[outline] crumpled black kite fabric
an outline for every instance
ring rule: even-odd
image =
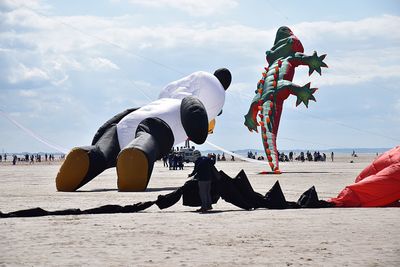
[[[314,186],[313,186],[301,195],[297,202],[287,202],[278,181],[273,186],[265,195],[259,193],[254,191],[243,169],[233,179],[222,171],[213,170],[212,188],[211,192],[213,205],[217,202],[220,198],[244,210],[261,209],[259,208],[272,209],[316,208],[325,208],[334,206],[330,203],[319,199]],[[168,194],[164,195],[159,195],[156,201],[141,202],[131,205],[122,206],[118,205],[106,205],[95,208],[85,210],[75,209],[70,209],[54,211],[47,211],[41,208],[35,208],[5,213],[0,212],[0,218],[21,217],[35,217],[46,216],[69,215],[94,214],[131,213],[142,211],[156,204],[159,209],[165,209],[170,207],[177,203],[183,195],[183,205],[187,206],[196,207],[201,206],[201,202],[198,191],[198,182],[194,178],[186,182],[183,186]]]

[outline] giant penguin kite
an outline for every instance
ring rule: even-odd
[[[159,99],[140,108],[130,109],[116,115],[99,128],[90,146],[72,148],[67,156],[56,177],[56,186],[58,191],[74,191],[83,186],[105,170],[116,166],[118,179],[117,183],[119,191],[145,191],[149,182],[155,161],[168,154],[174,144],[180,143],[188,139],[198,144],[204,143],[209,132],[209,125],[215,126],[214,118],[220,114],[225,100],[225,91],[231,83],[231,74],[228,69],[222,68],[215,71],[214,75],[206,72],[200,71],[169,84],[160,92]]]
[[[278,153],[276,143],[277,134],[284,100],[288,98],[290,94],[297,95],[296,106],[303,102],[307,108],[310,100],[316,101],[313,94],[318,88],[310,88],[310,83],[303,86],[298,86],[292,82],[296,66],[305,65],[309,66],[309,76],[316,70],[321,75],[321,67],[328,67],[323,61],[326,55],[318,56],[315,51],[311,57],[303,54],[304,50],[303,45],[288,27],[283,26],[278,29],[273,47],[265,53],[268,66],[262,74],[262,77],[257,86],[256,94],[252,101],[248,112],[245,116],[245,125],[251,131],[255,130],[257,133],[257,126],[261,126],[261,133],[264,149],[272,172],[276,173],[280,173],[278,162]],[[257,122],[257,114],[259,115],[261,121]]]

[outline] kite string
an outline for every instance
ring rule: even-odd
[[[40,142],[46,145],[51,148],[55,149],[55,150],[65,154],[68,153],[69,150],[65,148],[55,144],[51,142],[40,136],[31,130],[27,128],[12,118],[7,113],[0,109],[0,114],[10,121],[20,129],[22,130],[26,133]]]
[[[225,149],[206,140],[205,142],[209,145],[227,154],[231,155],[244,161],[250,162],[252,163],[256,163],[265,165],[266,164],[265,161],[261,161],[244,157],[243,156]]]

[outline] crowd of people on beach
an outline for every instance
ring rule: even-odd
[[[310,151],[305,152],[301,152],[296,156],[295,152],[291,151],[287,154],[278,151],[278,160],[281,162],[288,162],[299,161],[303,162],[308,161],[321,162],[325,162],[327,159],[327,155],[318,151],[314,151],[312,154]],[[260,160],[265,160],[265,157],[262,155],[257,155],[257,152],[248,151],[247,156],[248,158]],[[331,161],[334,161],[334,152],[331,152]]]
[[[10,154],[4,153],[2,156],[0,153],[0,162],[7,162],[7,158],[11,157],[11,162],[15,165],[19,162],[23,162],[31,164],[43,162],[50,162],[58,160],[63,160],[65,157],[65,155],[60,155],[56,158],[54,154],[47,153],[43,154],[39,153],[26,154],[22,155]],[[297,161],[304,162],[306,161],[323,162],[327,161],[327,155],[318,151],[314,151],[313,153],[309,152],[311,151],[301,152],[296,156],[296,152],[291,151],[286,154],[283,152],[278,152],[278,160],[281,162],[290,162]],[[169,168],[169,170],[183,170],[185,161],[184,156],[180,153],[178,148],[177,150],[173,150],[167,155],[162,158],[163,166]],[[227,161],[225,153],[220,154],[210,153],[207,156],[211,158],[214,162],[221,161]],[[258,155],[257,152],[247,151],[247,157],[253,159],[261,160],[265,160],[265,157],[262,155]],[[334,152],[330,152],[330,159],[333,163],[334,159]],[[355,150],[351,155],[353,157],[357,157]],[[230,161],[235,161],[235,157],[231,155]]]
[[[169,168],[169,170],[183,170],[184,166],[184,162],[183,155],[179,153],[173,152],[170,153],[162,158],[163,162],[163,166]]]
[[[4,153],[4,155],[0,155],[0,163],[2,162],[6,162],[10,155],[11,157],[11,161],[14,166],[18,163],[27,163],[31,164],[43,162],[52,162],[56,160],[62,160],[65,156],[66,155],[61,155],[56,158],[54,154],[50,154],[44,153],[46,154],[34,153],[30,154],[28,153],[21,155]]]
[[[187,163],[190,162],[185,159],[182,153],[179,153],[179,149],[175,150],[171,150],[171,152],[167,155],[162,158],[163,164],[163,166],[169,168],[169,170],[183,170],[185,162]],[[225,161],[227,160],[225,154],[226,153],[218,154],[212,153],[208,153],[207,156],[209,158],[214,162],[214,164],[218,161]],[[230,158],[231,161],[235,161],[235,158],[232,154]]]
[[[223,152],[221,156],[218,152],[217,156],[215,153],[212,153],[213,159],[214,157],[214,162],[217,161],[226,161],[225,152],[224,154]],[[232,154],[230,159],[231,161],[235,161],[235,158]]]
[[[320,153],[319,151],[315,151],[312,153],[309,151],[305,152],[307,153],[301,152],[300,151],[300,155],[296,157],[295,156],[295,160],[303,162],[306,161],[313,161],[315,162],[320,161],[325,162],[327,158],[326,154],[324,153]],[[292,156],[288,158],[292,158],[290,161],[294,161],[293,160],[293,153]],[[292,153],[291,151],[289,154]]]

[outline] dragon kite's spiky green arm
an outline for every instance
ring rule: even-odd
[[[262,72],[262,77],[260,81],[258,82],[257,86],[257,90],[255,91],[255,95],[252,101],[248,112],[245,116],[245,124],[249,130],[250,131],[254,131],[258,132],[257,126],[260,126],[257,121],[257,115],[261,110],[261,106],[265,103],[265,99],[269,99],[273,94],[273,91],[267,86],[268,82],[267,77],[268,69],[267,67],[263,73]]]
[[[258,132],[257,127],[259,125],[257,121],[257,115],[259,111],[259,105],[260,101],[262,101],[261,93],[258,93],[256,90],[256,94],[253,99],[248,112],[245,116],[245,124],[249,130],[250,131],[254,131]],[[262,88],[260,91],[262,92]]]
[[[326,54],[319,56],[318,56],[316,51],[315,50],[312,56],[309,56],[298,52],[293,55],[288,61],[295,65],[295,67],[299,65],[307,65],[309,68],[309,75],[310,75],[315,71],[317,71],[321,76],[321,67],[325,67],[328,68],[327,63],[323,62],[324,58],[325,60]]]
[[[295,84],[290,81],[284,80],[278,82],[277,91],[281,91],[287,89],[289,90],[290,94],[297,96],[296,105],[297,106],[301,103],[303,102],[306,107],[308,108],[308,106],[309,100],[316,101],[315,97],[312,95],[319,89],[317,88],[310,88],[311,83],[307,83],[307,84],[303,86],[299,86]]]

